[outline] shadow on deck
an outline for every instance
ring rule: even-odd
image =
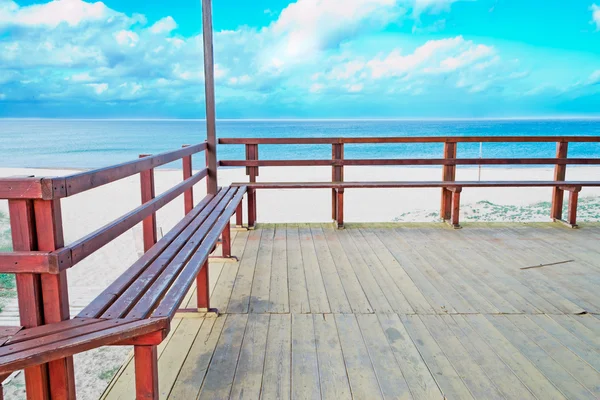
[[[169,336],[159,347],[160,397],[165,399],[288,398],[362,399],[391,398],[440,399],[496,398],[519,399],[600,399],[600,224],[589,224],[575,231],[552,224],[468,224],[460,232],[435,224],[357,224],[335,231],[330,224],[264,224],[254,231],[235,231],[231,253],[240,256],[240,263],[210,263],[211,306],[220,309],[219,317],[188,313],[175,320]],[[135,393],[133,361],[125,363],[103,396],[107,399],[127,399]],[[194,307],[195,297],[190,293],[188,307]]]

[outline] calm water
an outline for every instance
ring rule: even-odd
[[[205,137],[205,126],[203,121],[121,121],[99,120],[0,120],[0,167],[51,167],[94,168],[134,159],[141,153],[156,153],[203,141]],[[474,136],[524,135],[531,136],[554,135],[600,135],[600,120],[552,120],[528,121],[219,121],[217,125],[218,137],[309,137],[338,136],[353,137],[376,136]],[[387,145],[346,145],[345,154],[347,158],[395,158],[418,157],[441,158],[442,144],[407,144]],[[331,145],[288,145],[284,146],[260,146],[260,159],[286,159],[331,158]],[[554,157],[556,144],[493,144],[483,144],[483,157]],[[577,157],[600,157],[600,144],[571,144],[569,155]],[[218,147],[219,159],[243,159],[245,149],[240,145],[228,145]],[[459,157],[478,157],[480,150],[479,144],[459,144]],[[203,162],[198,158],[196,165]]]

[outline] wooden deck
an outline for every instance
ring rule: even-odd
[[[452,399],[600,399],[600,225],[587,225],[576,231],[553,224],[471,224],[457,231],[435,224],[396,225],[386,224],[350,225],[343,231],[334,230],[331,225],[282,225],[263,225],[254,231],[236,231],[231,253],[242,256],[239,263],[211,263],[212,306],[220,309],[220,316],[206,318],[192,313],[174,321],[170,335],[159,348],[160,392],[164,399],[301,399],[375,399],[379,398]],[[105,394],[105,399],[130,399],[135,395],[132,360],[121,369]],[[196,302],[191,292],[188,308]]]

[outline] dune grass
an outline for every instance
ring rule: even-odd
[[[517,205],[506,205],[498,204],[488,201],[480,201],[476,203],[461,205],[461,220],[467,222],[493,222],[497,221],[508,222],[532,222],[549,221],[551,202],[541,202],[533,204],[521,206]],[[579,199],[578,208],[578,221],[583,222],[596,222],[600,221],[600,197],[585,197]],[[440,216],[438,211],[425,210],[417,210],[404,213],[394,219],[394,222],[408,222],[412,221],[427,222],[439,221]],[[567,216],[567,202],[565,201],[563,215]]]

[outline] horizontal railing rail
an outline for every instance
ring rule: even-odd
[[[600,143],[600,136],[439,136],[435,137],[342,137],[274,138],[220,138],[219,145],[245,145],[245,160],[220,160],[219,165],[225,167],[245,167],[249,177],[248,194],[248,218],[250,227],[254,225],[256,218],[256,189],[305,189],[328,188],[332,189],[332,219],[336,220],[339,227],[343,226],[343,207],[344,189],[387,187],[392,188],[441,187],[442,193],[440,217],[447,222],[457,210],[461,187],[552,187],[554,191],[551,215],[554,220],[562,220],[562,210],[564,191],[570,191],[569,225],[574,226],[577,196],[581,186],[599,186],[600,182],[566,182],[566,165],[600,165],[600,157],[567,157],[568,143]],[[534,181],[456,182],[456,167],[462,165],[466,166],[503,165],[554,165],[554,181]],[[344,182],[344,169],[348,166],[442,166],[442,180],[435,182],[408,182],[404,181],[392,182]],[[557,143],[556,157],[537,157],[487,158],[481,157],[465,158],[457,158],[458,143]],[[443,144],[443,158],[351,159],[343,157],[345,145],[394,144],[436,144]],[[260,167],[283,167],[285,166],[323,166],[332,168],[331,181],[321,182],[257,182]],[[331,145],[332,151],[331,159],[267,159],[259,160],[259,145]]]
[[[42,199],[47,200],[72,196],[155,168],[184,158],[206,150],[208,145],[204,142],[196,145],[183,147],[182,149],[157,154],[111,166],[61,177],[18,177],[0,178],[0,199]]]
[[[600,142],[600,136],[434,136],[430,137],[426,136],[424,137],[335,137],[327,138],[323,137],[307,138],[219,138],[219,144],[331,144],[365,144],[398,143],[478,143],[482,142],[487,143],[507,143],[516,142],[529,143],[584,142]]]
[[[545,158],[464,158],[460,159],[368,159],[320,160],[221,160],[219,165],[228,167],[239,166],[255,167],[264,166],[416,166],[439,165],[600,165],[600,158],[577,158],[567,159]]]
[[[20,177],[0,178],[0,199],[9,200],[10,217],[13,236],[21,234],[18,225],[24,223],[23,218],[31,219],[31,226],[25,227],[29,230],[42,230],[44,223],[53,222],[50,234],[62,236],[62,230],[60,198],[72,196],[140,173],[142,192],[142,205],[91,233],[67,245],[58,246],[54,249],[33,249],[33,243],[26,249],[15,248],[13,252],[0,254],[0,272],[27,273],[44,273],[57,274],[71,267],[112,241],[139,223],[144,222],[144,244],[146,249],[156,243],[156,212],[182,194],[185,196],[185,208],[187,213],[191,209],[193,201],[192,187],[208,175],[207,167],[192,175],[191,155],[207,150],[205,142],[173,151],[166,152],[155,155],[144,155],[139,159],[108,167],[57,178],[33,177]],[[178,160],[183,160],[183,181],[159,195],[154,195],[154,168]],[[38,215],[38,209],[49,208],[50,222]],[[17,207],[25,212],[22,216],[16,212]]]

